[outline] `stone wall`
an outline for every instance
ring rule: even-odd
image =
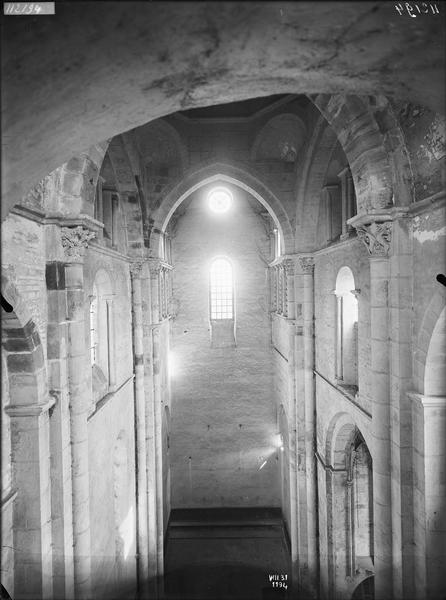
[[[360,290],[358,297],[358,382],[359,394],[356,400],[362,408],[371,413],[371,404],[373,400],[373,384],[370,371],[370,326],[369,303],[369,270],[367,254],[361,243],[354,239],[318,253],[315,259],[315,368],[322,376],[335,386],[336,326],[336,297],[334,293],[336,286],[336,278],[341,267],[346,266],[352,270],[355,282],[355,288]]]
[[[136,571],[136,517],[135,494],[135,463],[133,391],[132,379],[94,414],[90,416],[88,426],[90,497],[92,592],[94,598],[109,598],[112,590],[124,594],[134,590]]]
[[[45,229],[41,224],[16,214],[11,214],[2,224],[2,267],[9,281],[15,285],[37,327],[42,344],[44,355],[46,357],[47,346],[46,342],[47,336],[47,306],[45,276],[45,258],[46,254],[45,239]]]
[[[179,223],[173,243],[173,259],[174,269],[173,292],[178,308],[172,327],[172,349],[174,364],[172,379],[172,427],[171,431],[172,507],[229,506],[280,506],[279,478],[274,436],[277,432],[276,409],[272,378],[273,370],[270,343],[270,325],[266,305],[267,286],[266,267],[261,255],[267,253],[269,243],[260,217],[253,213],[240,190],[234,192],[233,210],[221,216],[210,214],[201,194],[196,194]],[[233,265],[235,288],[235,347],[212,348],[209,318],[209,271],[211,258],[221,255],[227,256]]]

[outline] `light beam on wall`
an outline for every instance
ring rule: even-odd
[[[135,530],[134,523],[134,512],[133,507],[131,507],[126,517],[121,523],[119,527],[119,533],[124,544],[124,560],[126,560],[129,555],[134,539]]]
[[[168,370],[170,377],[174,377],[177,373],[178,362],[177,361],[175,354],[171,351],[169,351],[168,356]]]

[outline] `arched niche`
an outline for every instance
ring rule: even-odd
[[[362,432],[348,413],[341,413],[334,418],[328,430],[326,446],[327,474],[327,551],[328,555],[327,568],[329,572],[328,579],[333,594],[337,597],[350,597],[354,589],[360,582],[374,573],[374,552],[373,539],[374,535],[373,512],[373,470],[371,454]]]
[[[444,309],[446,302],[446,289],[442,286],[433,293],[430,301],[425,311],[418,330],[416,334],[416,341],[413,358],[414,382],[415,391],[421,394],[427,395],[425,387],[427,385],[433,389],[443,386],[443,380],[439,371],[441,371],[441,363],[444,350],[443,342],[444,332]],[[429,382],[432,376],[432,384]],[[435,338],[433,333],[436,332]]]
[[[336,378],[339,384],[349,386],[358,386],[358,306],[357,291],[355,286],[355,282],[352,270],[347,266],[343,266],[338,272],[336,280],[335,293],[336,301]]]
[[[106,269],[101,267],[96,272],[92,280],[91,289],[88,296],[89,302],[89,329],[90,361],[92,369],[92,381],[93,403],[97,402],[108,392],[115,382],[115,359],[114,336],[114,292],[113,279]]]
[[[306,128],[303,122],[297,115],[290,113],[282,113],[271,118],[262,128],[256,137],[251,150],[251,159],[254,161],[266,161],[271,160],[280,161],[286,163],[295,163],[301,149],[305,142]]]
[[[426,359],[426,363],[424,379],[424,393],[428,396],[441,396],[446,397],[446,308],[443,309],[436,322],[429,345]]]

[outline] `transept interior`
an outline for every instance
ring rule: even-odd
[[[444,594],[446,378],[445,289],[444,285],[445,131],[437,93],[430,102],[422,90],[395,90],[385,76],[376,92],[344,81],[338,90],[305,81],[306,90],[271,78],[265,86],[261,67],[255,85],[232,98],[220,90],[219,75],[210,76],[207,99],[177,102],[173,74],[156,84],[167,96],[161,110],[153,94],[153,115],[132,107],[116,127],[92,120],[95,138],[90,144],[85,122],[73,136],[74,152],[67,140],[60,147],[63,164],[57,164],[52,147],[46,158],[32,158],[24,182],[14,183],[15,166],[8,170],[2,225],[2,591],[12,599],[211,598],[442,599]],[[25,157],[40,147],[33,130]],[[233,22],[230,2],[221,15]],[[201,20],[199,3],[191,3],[197,21]],[[260,25],[272,9],[267,3]]]

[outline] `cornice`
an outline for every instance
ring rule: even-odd
[[[442,191],[435,194],[424,199],[414,203],[409,206],[409,212],[410,216],[419,214],[430,210],[443,208],[446,204],[446,190],[442,190]]]
[[[81,226],[93,232],[97,233],[103,229],[104,227],[103,223],[86,214],[80,214],[75,217],[66,216],[56,213],[46,213],[40,210],[21,205],[16,205],[10,210],[11,214],[15,214],[22,217],[39,223],[43,225],[55,225],[61,227],[66,227],[73,228],[79,226]]]
[[[9,405],[4,408],[5,412],[11,417],[33,417],[39,416],[43,413],[47,411],[55,405],[56,401],[55,396],[49,396],[47,402],[43,404],[19,405]]]

